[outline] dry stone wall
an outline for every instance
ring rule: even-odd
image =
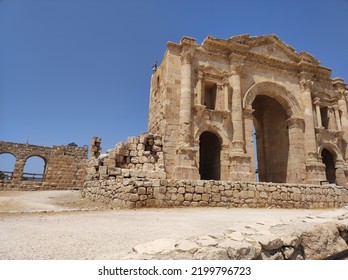
[[[129,137],[128,141],[117,144],[115,148],[108,150],[106,154],[101,154],[97,157],[93,157],[89,160],[86,179],[84,183],[83,195],[93,200],[107,203],[115,207],[126,208],[159,207],[247,207],[257,208],[262,207],[297,208],[335,208],[344,206],[348,204],[348,190],[343,187],[333,184],[321,185],[269,183],[263,182],[241,182],[209,180],[182,180],[168,179],[166,176],[161,135],[144,134],[138,137]],[[100,147],[101,138],[96,141],[93,137],[91,150],[97,150],[93,145]]]
[[[41,146],[0,141],[0,154],[12,154],[16,159],[16,161],[12,176],[11,176],[0,179],[0,190],[43,190],[50,189],[54,190],[61,189],[81,189],[86,175],[86,169],[88,149],[87,147],[79,147],[74,144],[60,146],[46,147]],[[25,165],[28,158],[33,156],[36,156],[42,158],[45,164],[42,176],[43,176],[42,180],[23,180],[23,174]]]
[[[93,200],[111,204],[116,207],[125,208],[158,207],[196,207],[200,206],[209,207],[247,207],[256,208],[261,207],[298,208],[334,208],[341,207],[348,204],[348,193],[346,189],[342,187],[330,185],[321,186],[313,185],[280,184],[270,183],[233,182],[215,181],[156,179],[146,178],[144,176],[121,169],[120,175],[113,179],[103,180],[96,180],[86,181],[83,190],[83,194]]]
[[[86,181],[95,180],[104,180],[120,178],[138,177],[141,178],[165,178],[163,153],[162,148],[162,140],[161,136],[149,134],[144,134],[138,137],[129,137],[128,141],[118,143],[114,149],[108,150],[106,154],[101,154],[97,157],[91,157],[88,163]],[[95,137],[93,137],[91,150],[95,150]],[[97,142],[100,146],[101,139]]]

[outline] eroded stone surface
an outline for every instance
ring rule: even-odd
[[[330,213],[320,216],[309,216],[306,218],[316,222],[307,223],[301,219],[277,226],[269,225],[267,230],[265,225],[258,229],[258,225],[247,226],[239,232],[227,229],[224,235],[219,237],[206,235],[206,236],[191,237],[185,240],[182,239],[178,241],[172,240],[168,241],[156,240],[139,247],[146,250],[132,249],[139,254],[132,254],[124,258],[141,259],[174,259],[197,259],[201,260],[214,259],[250,260],[254,259],[281,260],[322,259],[339,252],[348,249],[348,223],[342,223],[338,218],[346,215],[348,211],[343,209],[344,213],[340,212]],[[162,246],[163,242],[170,246]],[[254,234],[249,234],[251,229]],[[330,222],[326,222],[329,218]]]

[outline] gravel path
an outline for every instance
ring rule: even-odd
[[[56,192],[47,191],[43,192],[0,192],[0,259],[118,259],[130,252],[134,246],[160,238],[185,238],[195,235],[221,235],[225,229],[233,226],[250,225],[257,223],[270,224],[285,223],[298,218],[330,211],[332,210],[251,209],[243,208],[230,209],[222,208],[182,208],[160,209],[120,210],[106,210],[98,204],[82,199],[79,192],[61,191]]]

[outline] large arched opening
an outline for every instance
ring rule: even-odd
[[[199,153],[200,159],[199,166],[200,180],[220,180],[221,176],[221,165],[220,161],[221,153],[221,144],[219,139],[217,135],[209,131],[205,131],[200,135],[199,144]]]
[[[243,98],[243,106],[245,115],[246,146],[248,154],[252,157],[251,164],[255,164],[255,167],[251,165],[251,170],[256,169],[259,180],[261,181],[289,183],[303,183],[304,178],[298,174],[302,174],[306,168],[305,161],[304,119],[302,110],[295,96],[283,86],[273,82],[266,81],[252,85],[247,91]],[[256,136],[254,139],[253,129],[255,129]]]
[[[274,98],[264,95],[257,95],[252,104],[254,110],[253,114],[254,118],[254,124],[256,136],[256,147],[257,155],[254,157],[257,158],[258,176],[260,181],[267,182],[287,182],[287,175],[289,155],[289,136],[287,122],[288,117],[282,105]]]
[[[26,159],[24,168],[22,176],[22,180],[37,181],[43,181],[45,176],[46,165],[46,161],[44,158],[37,156],[31,156]]]

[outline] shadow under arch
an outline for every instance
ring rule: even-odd
[[[343,161],[343,157],[339,149],[336,144],[330,143],[323,143],[318,149],[318,154],[321,155],[323,150],[325,149],[332,153],[335,158],[335,160],[339,161]]]
[[[259,95],[263,95],[271,97],[277,100],[282,106],[286,112],[289,117],[293,117],[302,118],[303,113],[299,104],[294,95],[283,86],[273,82],[262,82],[254,84],[249,88],[244,96],[243,101],[243,109],[247,108],[248,106],[252,106],[254,99]]]
[[[345,181],[345,177],[343,172],[339,172],[342,171],[344,166],[344,162],[343,157],[339,149],[336,144],[330,143],[325,143],[320,146],[318,150],[318,154],[319,154],[325,167],[325,172],[326,180],[330,183],[334,183],[338,184],[342,183],[342,180]]]
[[[205,131],[200,134],[199,139],[199,172],[201,180],[221,180],[221,138],[215,132]]]
[[[298,174],[302,174],[305,169],[305,161],[303,128],[300,124],[304,124],[303,114],[299,103],[293,94],[283,86],[273,82],[266,81],[252,85],[247,91],[243,98],[243,109],[247,112],[252,109],[253,122],[248,122],[249,126],[254,125],[247,130],[251,131],[254,127],[256,141],[252,139],[246,139],[246,141],[254,142],[254,148],[252,152],[253,160],[256,164],[260,181],[268,182],[291,183],[300,183]]]

